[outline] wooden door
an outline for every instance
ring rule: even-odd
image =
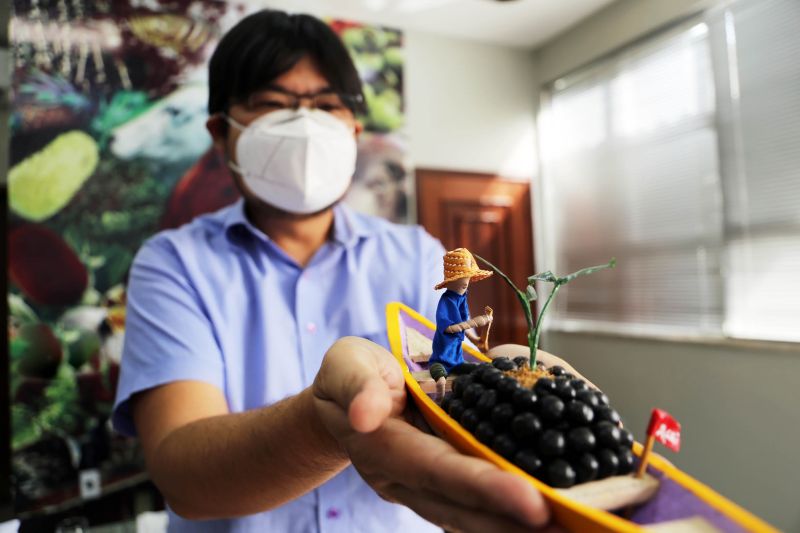
[[[447,250],[464,247],[490,261],[508,275],[517,286],[524,290],[527,278],[534,272],[531,206],[529,184],[503,180],[493,175],[439,170],[416,169],[417,201],[418,222],[430,233],[441,240]],[[468,303],[472,315],[482,314],[486,305],[493,307],[495,319],[490,336],[490,345],[510,342],[526,344],[527,325],[522,307],[510,287],[499,276],[495,276],[470,286]]]

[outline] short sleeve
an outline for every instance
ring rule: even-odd
[[[133,263],[128,283],[125,339],[116,399],[112,419],[114,427],[123,434],[132,436],[136,433],[129,404],[131,395],[170,382],[186,380],[203,381],[224,389],[224,369],[218,343],[214,336],[212,325],[181,261],[173,243],[167,238],[157,236],[147,242],[138,253]]]
[[[441,331],[444,334],[449,334],[444,330],[448,327],[458,322],[453,318],[458,316],[459,312],[458,307],[452,299],[446,297],[444,298],[440,298],[436,312],[436,324],[437,330]]]

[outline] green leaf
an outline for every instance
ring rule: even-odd
[[[12,450],[18,450],[27,445],[40,439],[42,435],[41,428],[36,424],[35,415],[26,406],[20,405],[12,405],[11,410],[11,419],[12,427],[11,432],[12,436],[11,440]]]
[[[18,295],[9,292],[7,302],[9,314],[18,320],[22,324],[39,322],[39,320],[32,308],[25,302],[23,298]]]
[[[557,280],[559,284],[565,284],[580,276],[588,275],[605,269],[614,268],[616,265],[616,259],[612,258],[607,264],[588,267],[572,273]]]
[[[102,256],[92,256],[83,262],[91,269],[96,269],[100,268],[106,264],[106,258]]]
[[[528,298],[530,302],[536,301],[538,297],[534,287],[533,285],[528,285],[526,290]]]
[[[529,277],[528,282],[532,284],[536,281],[543,281],[555,283],[557,281],[557,277],[549,270]]]
[[[23,358],[25,354],[31,345],[31,341],[21,338],[17,336],[17,337],[9,340],[9,353],[12,361],[17,361]],[[14,375],[12,372],[12,376]]]

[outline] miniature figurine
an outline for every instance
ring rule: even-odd
[[[466,298],[470,282],[482,280],[491,276],[493,272],[479,269],[473,256],[465,247],[446,252],[444,259],[444,280],[435,286],[436,291],[446,286],[447,290],[441,296],[436,313],[436,329],[433,341],[433,352],[429,360],[429,373],[436,383],[438,396],[443,397],[447,374],[453,372],[458,374],[458,367],[464,363],[462,344],[466,335],[474,342],[479,342],[479,338],[471,329],[490,324],[492,320],[491,310],[487,307],[487,314],[470,319]]]

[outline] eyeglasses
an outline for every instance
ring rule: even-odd
[[[266,113],[288,109],[298,109],[304,101],[308,102],[308,108],[322,110],[340,118],[351,118],[354,111],[363,100],[363,96],[326,91],[314,94],[301,94],[275,89],[268,89],[250,95],[245,104],[249,111],[261,113]]]

